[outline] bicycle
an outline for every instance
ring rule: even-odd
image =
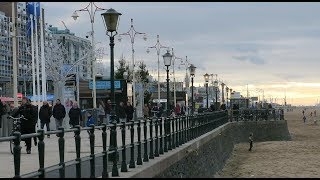
[[[13,136],[15,131],[21,132],[21,119],[29,120],[23,117],[25,116],[21,116],[17,118],[11,117],[13,116],[8,116],[7,119],[13,119],[13,127],[11,132],[9,136]],[[12,139],[10,142],[10,151],[12,155],[13,153],[14,142]]]

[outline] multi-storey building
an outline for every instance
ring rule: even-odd
[[[56,39],[58,43],[63,43],[64,48],[67,48],[68,58],[64,59],[64,64],[69,65],[76,64],[79,69],[79,78],[82,79],[89,79],[91,76],[91,55],[87,54],[86,58],[81,57],[83,53],[81,53],[85,51],[87,52],[83,54],[89,53],[91,52],[91,43],[89,40],[79,37],[78,37],[68,29],[63,30],[59,30],[57,27],[53,27],[50,25],[48,29],[52,34],[54,39]]]
[[[13,53],[12,50],[12,3],[16,8],[16,25],[17,33],[16,31],[17,39],[17,48],[18,80],[19,84],[18,88],[18,92],[30,93],[31,89],[30,84],[31,70],[31,57],[29,49],[31,45],[30,39],[27,35],[27,23],[26,2],[0,2],[0,84],[1,90],[0,94],[3,96],[13,96],[12,92],[12,73],[13,75],[12,66]]]

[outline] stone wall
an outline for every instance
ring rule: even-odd
[[[217,172],[222,169],[226,161],[231,154],[234,146],[234,144],[241,142],[248,142],[249,134],[252,132],[254,136],[254,141],[268,141],[291,140],[287,126],[287,122],[282,120],[283,121],[278,121],[236,122],[228,123],[196,139],[187,143],[170,153],[170,155],[164,157],[158,161],[149,165],[148,167],[137,173],[132,174],[130,177],[148,177],[167,178],[172,177],[176,178],[211,177]]]

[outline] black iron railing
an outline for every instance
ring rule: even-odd
[[[271,120],[284,120],[284,110],[282,109],[276,109],[273,108],[269,109],[247,109],[233,110],[229,110],[229,113],[230,121],[252,121]]]
[[[158,157],[169,151],[178,147],[230,121],[236,120],[255,119],[255,120],[264,119],[270,117],[275,117],[279,113],[279,119],[283,119],[283,111],[279,110],[250,110],[245,110],[229,111],[229,116],[227,111],[221,111],[185,116],[161,118],[152,118],[133,121],[125,123],[113,124],[97,126],[93,125],[84,128],[77,126],[71,129],[60,128],[55,131],[49,131],[45,133],[44,130],[38,130],[36,133],[21,135],[20,132],[15,132],[13,136],[0,138],[0,142],[14,140],[14,166],[15,178],[36,177],[45,178],[47,173],[53,170],[59,170],[59,177],[64,178],[66,174],[66,166],[75,165],[75,174],[76,178],[80,178],[83,170],[81,165],[84,161],[89,159],[90,169],[90,177],[108,177],[108,165],[112,166],[111,171],[112,176],[119,176],[118,167],[120,165],[120,172],[127,172],[128,168],[133,168]],[[33,137],[38,137],[39,169],[32,173],[21,175],[20,171],[21,161],[21,140]],[[49,134],[57,134],[58,138],[59,154],[59,163],[54,168],[50,167],[45,167],[45,146],[44,137]],[[65,134],[74,132],[74,137],[76,158],[74,160],[65,162]],[[81,132],[85,130],[88,131],[90,144],[90,155],[85,157],[80,157],[81,149]],[[96,153],[95,150],[96,137],[99,133],[101,131],[102,143],[102,152]],[[102,157],[103,169],[101,174],[96,174],[95,161],[97,157]],[[130,143],[126,143],[127,129],[130,133]],[[117,143],[118,129],[120,129],[121,143]],[[110,139],[108,149],[107,146],[107,138]],[[8,147],[8,155],[10,153]]]

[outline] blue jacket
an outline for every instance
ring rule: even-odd
[[[87,120],[86,125],[88,128],[92,123],[94,125],[95,124],[95,120],[92,116]]]

